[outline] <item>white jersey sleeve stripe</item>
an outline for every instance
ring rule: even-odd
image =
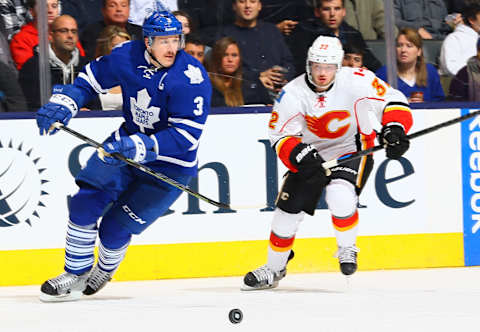
[[[179,118],[169,118],[169,120],[168,121],[172,123],[180,123],[194,128],[203,130],[204,129],[204,125],[198,123],[191,120]]]
[[[91,69],[90,63],[88,63],[85,67],[86,74],[82,72],[78,76],[83,79],[98,93],[107,93],[109,89],[103,89],[96,79]]]
[[[166,156],[162,156],[158,155],[157,158],[157,160],[166,162],[178,165],[185,167],[193,167],[198,163],[197,158],[194,160],[190,162],[186,161],[171,157]]]
[[[197,146],[198,144],[198,140],[197,140],[192,136],[185,130],[179,128],[175,128],[175,130],[188,140],[193,146]],[[191,148],[188,150],[192,150]]]

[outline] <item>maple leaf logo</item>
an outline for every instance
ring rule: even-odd
[[[189,63],[186,71],[184,71],[184,72],[186,76],[190,79],[190,84],[198,84],[202,83],[204,79],[201,72],[200,68],[194,66],[190,64]]]
[[[145,132],[145,128],[154,129],[154,123],[160,121],[159,117],[160,109],[159,107],[149,106],[151,99],[148,93],[147,89],[143,89],[137,92],[137,99],[130,97],[130,106],[132,115],[132,119],[135,124],[140,127],[140,132]]]

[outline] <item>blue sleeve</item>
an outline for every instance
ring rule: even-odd
[[[210,109],[210,101],[212,92],[210,82],[205,72],[206,79],[201,84],[192,84],[186,83],[177,85],[171,90],[167,104],[168,120],[169,125],[168,128],[160,131],[151,136],[156,142],[155,150],[159,155],[168,156],[174,156],[183,154],[188,151],[192,151],[197,149],[200,137]]]
[[[376,76],[386,82],[387,82],[386,67],[387,66],[382,66],[382,67],[378,69],[375,73]]]
[[[53,88],[53,93],[50,101],[64,104],[66,106],[72,111],[73,116],[77,115],[78,110],[86,104],[100,93],[106,93],[111,88],[119,84],[114,71],[110,70],[110,56],[104,56],[106,57],[101,57],[87,64],[82,70],[74,82],[74,84],[66,85],[55,85]]]
[[[444,91],[440,81],[440,78],[434,66],[430,64],[427,64],[427,69],[429,87],[431,94],[431,101],[442,101],[446,98],[445,97]]]

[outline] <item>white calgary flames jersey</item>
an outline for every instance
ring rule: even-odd
[[[373,112],[381,124],[393,123],[403,126],[407,133],[412,123],[410,111],[406,97],[399,91],[393,88],[376,76],[370,70],[347,67],[342,67],[336,74],[335,82],[328,90],[321,93],[315,92],[307,81],[305,74],[299,76],[285,85],[274,104],[269,124],[269,135],[272,146],[276,148],[278,153],[283,141],[295,136],[304,143],[313,145],[317,149],[324,160],[336,159],[343,155],[373,146],[375,136],[368,112]]]

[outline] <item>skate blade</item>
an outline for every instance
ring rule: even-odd
[[[240,290],[245,291],[250,291],[263,290],[276,288],[278,285],[279,283],[277,282],[279,281],[275,282],[271,285],[267,285],[258,287],[251,287],[245,284],[243,284],[240,288]]]
[[[59,295],[56,296],[43,293],[41,293],[39,297],[40,301],[47,303],[56,302],[65,302],[76,301],[80,299],[83,295],[82,291],[71,291],[69,294]]]

